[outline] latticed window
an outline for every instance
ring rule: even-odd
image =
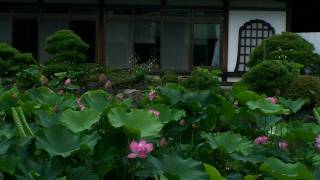
[[[273,27],[268,23],[262,20],[252,20],[242,25],[244,26],[240,27],[239,34],[239,43],[238,50],[237,63],[235,71],[238,72],[245,72],[247,69],[246,64],[249,60],[250,53],[254,50],[255,47],[259,45],[262,41],[262,40],[267,38],[275,34],[275,31]]]

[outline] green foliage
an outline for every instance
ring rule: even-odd
[[[312,180],[313,178],[312,174],[303,163],[296,163],[292,164],[288,163],[285,163],[278,159],[274,158],[269,158],[265,160],[265,162],[261,165],[260,169],[278,179],[289,180],[297,180],[301,179],[308,180]]]
[[[30,65],[35,64],[35,62],[36,62],[31,53],[21,53],[16,49],[5,43],[0,43],[0,76],[3,77],[10,77],[15,76],[16,73],[20,72],[25,68],[26,68]]]
[[[204,134],[201,136],[205,139],[212,149],[222,148],[226,150],[229,153],[237,152],[241,152],[244,155],[248,155],[252,150],[253,145],[248,139],[244,138],[239,135],[234,133],[234,132],[229,131],[227,132],[216,135],[210,134]]]
[[[52,35],[48,37],[46,41],[47,45],[46,50],[48,53],[53,55],[53,58],[50,60],[59,63],[63,63],[78,64],[82,62],[85,62],[87,58],[85,52],[89,49],[89,45],[84,42],[80,37],[71,30],[59,30]]]
[[[33,88],[41,86],[41,80],[42,74],[40,68],[37,66],[29,66],[31,67],[22,70],[21,72],[17,73],[16,78],[17,76],[16,82],[18,87],[24,89]]]
[[[80,150],[80,148],[85,147],[92,149],[93,149],[96,144],[97,140],[97,135],[95,134],[90,135],[82,134],[81,135],[73,133],[63,126],[58,125],[49,128],[45,128],[40,131],[36,133],[36,144],[39,149],[43,149],[47,151],[51,156],[56,156],[69,157],[72,152]]]
[[[219,71],[215,70],[210,70],[203,68],[198,67],[192,71],[190,77],[183,81],[182,84],[187,88],[193,90],[202,90],[209,89],[215,91],[219,91],[220,89],[220,82],[218,78],[218,76],[220,73]]]
[[[209,176],[209,180],[224,180],[226,179],[222,177],[219,172],[216,168],[208,164],[204,164],[205,170],[208,174]]]
[[[285,90],[284,96],[287,98],[296,99],[301,98],[305,98],[309,99],[312,106],[316,105],[320,103],[320,78],[315,76],[300,75],[288,86],[286,92]]]
[[[242,76],[242,82],[251,90],[253,90],[259,93],[264,93],[272,96],[280,92],[284,92],[289,84],[298,76],[301,66],[297,64],[289,62],[284,62],[273,60],[265,61],[255,66]]]
[[[178,156],[172,155],[162,155],[164,156],[160,159],[153,158],[153,157],[149,158],[149,161],[153,166],[156,169],[157,173],[160,177],[163,176],[169,179],[194,180],[204,180],[208,179],[208,176],[204,171],[203,165],[201,163],[194,160],[190,158],[186,159],[185,160]]]
[[[281,33],[283,34],[275,35],[265,40],[257,47],[255,49],[251,55],[248,64],[249,67],[253,67],[258,64],[265,60],[282,60],[296,63],[304,65],[303,72],[308,73],[315,74],[319,74],[320,71],[319,66],[320,60],[320,56],[314,53],[314,46],[299,35],[294,33],[286,32]]]
[[[83,111],[72,111],[71,109],[67,109],[69,110],[64,111],[61,116],[61,122],[70,130],[75,133],[83,131],[91,128],[92,125],[96,123],[100,120],[100,115],[96,110],[92,109],[86,109]]]
[[[166,71],[161,78],[162,82],[165,83],[178,83],[178,76],[175,72],[171,71]]]
[[[134,109],[130,112],[128,113],[122,108],[114,108],[112,109],[111,109],[108,115],[109,121],[112,126],[116,128],[121,127],[125,127],[127,131],[134,135],[139,135],[137,136],[141,138],[144,137],[153,136],[157,136],[161,130],[164,124],[162,124],[160,120],[154,115],[150,113],[145,110]]]
[[[306,99],[293,100],[277,97],[279,103],[273,104],[268,101],[266,97],[240,86],[235,87],[226,95],[219,94],[211,89],[201,90],[191,90],[178,84],[168,83],[166,85],[152,88],[156,93],[155,100],[149,100],[147,96],[148,92],[144,93],[143,102],[137,105],[132,103],[131,99],[119,100],[112,95],[102,90],[96,90],[87,92],[81,96],[77,96],[71,93],[58,94],[47,87],[33,88],[26,91],[20,91],[15,87],[8,89],[0,87],[0,152],[0,171],[4,179],[43,179],[47,180],[80,179],[187,179],[243,179],[247,180],[260,179],[310,179],[314,173],[317,180],[320,161],[316,139],[320,133],[320,124],[313,122],[309,123],[296,119],[287,120],[304,106]],[[263,143],[257,144],[255,139],[260,136],[267,136],[268,140]],[[160,112],[159,116],[149,112],[150,108]],[[315,107],[314,114],[319,120],[319,110]],[[287,148],[279,146],[279,142],[284,142],[288,144]],[[61,77],[66,76],[63,72],[54,76]],[[132,154],[139,156],[132,160]],[[139,143],[137,147],[133,141]]]

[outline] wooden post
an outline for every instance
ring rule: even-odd
[[[104,0],[99,0],[98,16],[96,26],[96,35],[97,53],[97,63],[102,64],[104,65],[105,63],[104,49],[105,39],[105,35],[104,31],[105,31],[104,25],[105,27],[104,9]]]
[[[226,73],[228,70],[228,43],[229,19],[229,0],[224,0],[224,9],[223,26],[223,30],[222,35],[223,33],[222,46],[222,69],[223,73]]]
[[[292,3],[294,2],[286,1],[286,31],[288,32],[292,31]]]

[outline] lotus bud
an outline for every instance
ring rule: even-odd
[[[112,89],[112,81],[111,80],[107,80],[107,81],[104,86],[104,87],[106,90],[111,89]]]
[[[99,79],[99,83],[103,84],[106,83],[108,79],[107,78],[106,74],[102,73],[104,74],[100,74],[99,77],[98,81]]]
[[[159,142],[160,147],[164,147],[168,145],[168,144],[165,138],[161,138]]]
[[[64,93],[63,89],[60,89],[58,92],[59,95],[63,95]]]
[[[181,119],[179,122],[180,127],[181,126],[184,126],[186,124],[185,119]]]
[[[13,99],[16,99],[17,98],[17,94],[15,93],[13,93],[12,96]]]
[[[64,84],[67,86],[71,84],[71,79],[69,78],[65,80]]]
[[[49,79],[47,77],[43,76],[41,76],[41,85],[44,86],[48,86],[49,82]]]

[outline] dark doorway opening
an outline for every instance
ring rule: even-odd
[[[319,10],[318,1],[308,1],[304,2],[298,1],[288,1],[288,3],[290,3],[292,9],[291,20],[291,31],[294,32],[320,32],[320,23],[318,23],[314,20],[318,19],[319,15]]]
[[[38,21],[35,19],[14,19],[13,24],[13,46],[21,52],[27,53],[32,53],[37,60],[38,56]]]
[[[87,62],[89,63],[93,63],[95,62],[96,36],[96,25],[95,21],[71,21],[70,26],[71,30],[72,30],[78,35],[82,38],[82,40],[86,42],[90,46],[88,51],[87,52]]]

